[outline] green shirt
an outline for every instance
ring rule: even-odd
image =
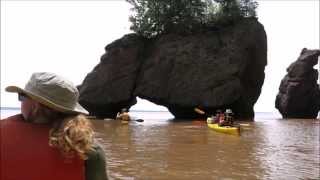
[[[86,155],[88,155],[88,159],[85,162],[85,174],[86,180],[106,180],[108,179],[106,169],[106,161],[105,154],[103,150],[100,145],[95,144],[92,151],[91,151]]]

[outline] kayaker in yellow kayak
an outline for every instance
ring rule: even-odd
[[[224,115],[222,112],[219,117],[219,123],[218,121],[219,126],[233,126],[234,121],[233,118],[233,113],[231,109],[227,109]]]
[[[233,124],[233,114],[231,109],[227,109],[225,113],[224,113],[219,110],[218,109],[217,113],[215,117],[215,121],[212,124],[210,123],[207,124],[209,128],[210,128],[218,132],[235,135],[240,135],[240,127]]]
[[[217,110],[216,115],[214,116],[208,116],[207,119],[207,123],[208,127],[218,132],[235,135],[240,135],[240,127],[233,124],[233,114],[231,109],[227,109],[225,115],[221,110]],[[206,112],[198,108],[194,108],[194,111],[200,114],[204,115],[208,114]]]

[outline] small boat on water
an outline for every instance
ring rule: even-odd
[[[228,134],[235,135],[240,135],[240,127],[232,126],[220,126],[219,124],[215,123],[211,124],[209,123],[207,124],[209,128],[213,129],[215,131]]]

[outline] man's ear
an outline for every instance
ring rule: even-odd
[[[38,112],[41,107],[41,104],[35,101],[33,101],[33,103],[31,105],[33,115],[37,115]]]

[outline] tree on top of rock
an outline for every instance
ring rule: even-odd
[[[148,38],[151,38],[161,34],[170,33],[191,33],[204,27],[225,25],[226,24],[230,24],[244,17],[256,17],[256,9],[258,4],[253,0],[125,0],[133,6],[134,15],[130,16],[130,21],[132,22],[131,29],[138,34]]]

